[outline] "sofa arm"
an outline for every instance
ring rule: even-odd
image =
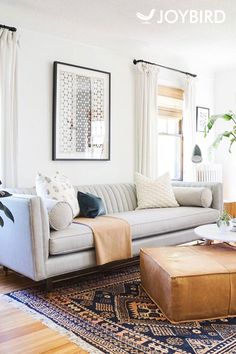
[[[4,220],[4,227],[0,229],[0,264],[1,264],[30,278],[37,281],[46,278],[45,263],[49,255],[48,247],[50,231],[49,228],[48,215],[40,197],[29,195],[18,195],[7,198],[4,198],[3,202],[11,211],[14,217],[15,221],[14,223],[3,216]]]
[[[174,181],[176,182],[172,182],[172,186],[175,187],[206,187],[212,190],[212,203],[211,208],[218,209],[216,210],[222,211],[223,209],[223,185],[222,183],[212,182],[192,182]]]

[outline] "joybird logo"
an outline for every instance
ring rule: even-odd
[[[150,20],[153,18],[156,11],[156,9],[151,9],[148,15],[143,15],[142,13],[138,12],[136,15],[139,19],[143,21],[144,24],[150,24]]]
[[[167,10],[161,10],[157,11],[157,10],[153,8],[148,13],[144,14],[140,12],[136,12],[136,17],[141,20],[143,24],[150,24],[154,23],[161,24],[165,23],[172,24],[178,23],[185,24],[189,23],[190,24],[223,24],[226,20],[226,13],[222,10],[207,10],[209,9],[201,10],[195,10],[191,9],[183,10],[178,9],[178,10],[171,9]]]

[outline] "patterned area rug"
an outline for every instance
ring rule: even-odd
[[[223,354],[236,353],[236,318],[190,323],[175,325],[169,323],[157,307],[148,297],[143,290],[140,283],[140,275],[138,266],[130,266],[121,270],[90,276],[85,280],[72,280],[57,284],[52,292],[46,292],[43,288],[35,287],[7,294],[7,298],[15,301],[25,308],[29,308],[41,316],[52,321],[67,333],[83,339],[78,343],[91,353],[117,353],[121,354],[130,353],[134,354],[145,353],[188,354],[192,353],[207,354]]]

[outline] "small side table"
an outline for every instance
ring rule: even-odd
[[[233,217],[236,217],[236,201],[225,200],[224,203],[224,208],[229,215]]]

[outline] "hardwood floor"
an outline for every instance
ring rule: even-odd
[[[39,321],[34,319],[31,315],[17,309],[13,306],[2,299],[0,301],[0,354],[50,354],[54,353],[63,354],[86,354],[87,352],[83,350],[63,336],[52,330]],[[3,274],[3,271],[0,267],[0,295],[11,291],[20,289],[34,284],[34,282],[15,273],[10,272],[7,276]]]

